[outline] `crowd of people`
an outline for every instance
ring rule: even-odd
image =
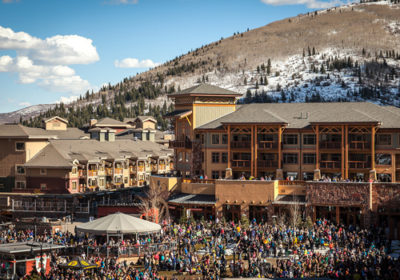
[[[131,263],[126,261],[118,262],[116,256],[106,256],[92,251],[88,256],[83,249],[81,255],[87,262],[97,264],[98,268],[84,271],[80,271],[62,268],[59,264],[66,263],[71,257],[52,255],[51,272],[45,277],[52,280],[81,279],[133,279],[137,280],[160,279],[175,277],[184,277],[208,279],[219,279],[223,277],[246,277],[291,278],[321,277],[337,279],[400,279],[400,261],[390,257],[391,243],[386,237],[383,229],[375,227],[367,230],[352,226],[347,227],[335,225],[326,220],[319,220],[311,225],[302,225],[295,228],[284,224],[276,224],[258,223],[254,220],[247,224],[221,221],[189,221],[183,224],[165,223],[160,234],[135,240],[114,240],[107,244],[101,240],[87,236],[77,236],[71,233],[42,234],[35,236],[33,231],[18,231],[8,230],[0,232],[0,242],[28,241],[33,239],[53,243],[66,244],[83,248],[87,247],[116,246],[121,248],[162,242],[175,245],[159,251],[144,250],[139,258]]]

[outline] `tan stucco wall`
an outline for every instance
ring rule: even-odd
[[[151,129],[155,129],[155,123],[151,121],[147,121],[143,122],[143,128],[145,129],[149,129],[147,128]]]
[[[47,141],[39,141],[35,142],[27,142],[25,143],[26,153],[26,162],[33,158],[34,156],[49,144],[49,142]]]
[[[273,200],[276,195],[276,190],[275,185],[277,181],[256,181],[222,180],[217,180],[215,183],[215,195],[218,202],[222,204],[233,204],[240,203],[249,204],[254,202],[256,204],[265,204],[269,200]]]
[[[180,184],[180,178],[176,177],[168,177],[154,176],[150,176],[150,187],[156,186],[160,186],[161,187],[163,191],[169,191]]]
[[[50,121],[49,120],[46,124],[45,122],[45,129],[48,130],[67,130],[67,124],[59,120],[55,119],[54,119]]]
[[[182,193],[195,194],[199,194],[214,195],[215,193],[215,184],[193,183],[182,183],[181,187],[181,191]]]

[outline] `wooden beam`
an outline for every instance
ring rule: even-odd
[[[345,160],[346,162],[345,153],[345,145],[344,141],[345,135],[345,128],[343,124],[341,130],[342,130],[341,145],[341,177],[344,178],[345,174]]]
[[[376,130],[375,127],[373,127],[371,133],[371,169],[374,170],[375,168],[375,134]]]
[[[228,168],[231,168],[231,127],[232,126],[228,125]]]
[[[348,155],[349,148],[348,137],[348,125],[346,125],[345,128],[345,175],[344,179],[348,179],[348,173],[349,169],[348,160],[349,156]]]
[[[316,125],[315,129],[316,137],[316,169],[320,169],[319,156],[319,125]]]
[[[254,147],[255,147],[254,156],[255,160],[255,164],[254,169],[255,167],[254,173],[256,174],[253,176],[258,177],[257,171],[258,157],[258,133],[257,135],[258,129],[256,124],[255,126],[254,132],[255,138],[254,136],[255,140]]]
[[[254,125],[252,125],[251,128],[251,176],[254,176]]]
[[[278,169],[282,169],[282,162],[281,164],[282,160],[282,127],[279,127],[278,134]]]

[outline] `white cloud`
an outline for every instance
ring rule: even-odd
[[[18,53],[16,54],[30,57],[32,60],[41,64],[51,64],[55,65],[60,64],[66,65],[75,64],[88,64],[100,60],[96,49],[92,44],[92,40],[78,35],[58,35],[47,38],[44,40],[34,37],[24,32],[15,32],[11,29],[0,26],[0,50],[14,50]]]
[[[58,35],[44,39],[36,38],[25,32],[15,32],[11,29],[0,26],[0,50],[14,50],[17,55],[13,58],[10,56],[0,56],[0,72],[7,72],[19,74],[19,82],[23,84],[37,83],[41,87],[47,90],[57,92],[82,93],[91,87],[89,82],[76,75],[75,70],[66,65],[77,64],[88,64],[98,61],[99,57],[96,49],[92,44],[92,40],[76,35]]]
[[[156,63],[149,59],[147,59],[139,61],[138,59],[134,58],[126,58],[122,60],[121,61],[117,60],[114,62],[114,66],[118,68],[151,68],[160,65],[160,63]]]
[[[31,106],[31,103],[27,102],[20,102],[18,105],[22,107],[27,107]]]
[[[316,0],[260,0],[264,3],[278,6],[279,5],[305,5],[309,8],[314,9],[320,9],[329,8],[334,6],[343,5],[344,3],[343,1],[339,0],[332,0],[327,2]]]

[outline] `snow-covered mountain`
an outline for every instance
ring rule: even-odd
[[[54,104],[38,104],[40,105],[35,105],[24,108],[13,112],[7,113],[0,113],[0,123],[14,123],[19,122],[20,118],[28,119],[32,116],[36,116],[38,114],[42,112],[44,112],[51,108],[52,108],[56,105]]]
[[[200,47],[141,74],[127,78],[115,85],[109,85],[100,91],[68,105],[78,107],[92,106],[96,107],[104,103],[112,110],[113,98],[124,99],[122,104],[128,107],[132,106],[131,98],[138,94],[146,94],[146,106],[161,105],[166,99],[164,95],[172,90],[184,89],[200,82],[205,82],[243,93],[242,102],[369,101],[382,104],[400,105],[400,4],[393,4],[386,1],[372,3],[352,4],[300,15],[274,22],[259,28],[242,32],[236,32],[230,37]],[[17,111],[11,114],[18,120],[21,114]],[[157,90],[157,95],[152,93]],[[126,98],[128,93],[132,94]]]

